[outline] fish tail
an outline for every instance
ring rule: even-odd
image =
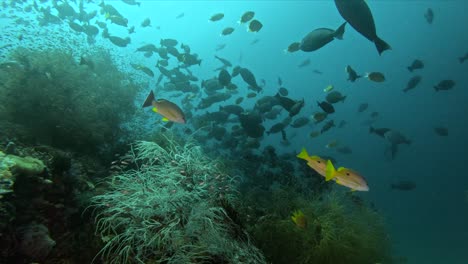
[[[306,160],[308,157],[309,159],[309,154],[307,152],[305,148],[302,148],[301,152],[297,155],[298,158]]]
[[[407,69],[411,72],[413,72],[413,68],[411,67],[407,67]]]
[[[328,181],[334,178],[336,174],[336,170],[334,166],[330,160],[327,161],[326,171],[325,180]]]
[[[440,90],[439,89],[437,86],[434,86],[434,88],[436,92]]]
[[[155,99],[155,97],[153,92],[152,89],[144,102],[144,105],[143,103],[142,108],[144,108],[152,105],[152,103]]]
[[[347,23],[348,22],[344,22],[340,27],[336,29],[333,35],[336,39],[342,40],[343,39],[343,35],[345,31],[345,27]]]
[[[391,48],[391,46],[383,40],[378,37],[374,40],[374,42],[380,56],[385,50],[390,50]]]

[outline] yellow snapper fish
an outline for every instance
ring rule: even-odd
[[[327,160],[326,171],[325,177],[326,181],[333,180],[338,184],[345,186],[352,189],[354,191],[369,191],[369,188],[364,178],[358,173],[348,168],[340,167],[336,170],[334,166],[330,160]]]
[[[309,156],[309,155],[304,147],[301,152],[297,155],[298,158],[303,159],[307,161],[307,165],[313,169],[322,176],[325,177],[326,175],[326,171],[327,161],[324,159],[318,156]]]
[[[297,227],[304,229],[307,227],[307,219],[301,210],[296,210],[298,211],[294,211],[292,216],[291,217],[292,221],[294,222]]]
[[[179,123],[184,124],[186,123],[185,116],[182,110],[175,104],[167,100],[163,99],[157,99],[156,101],[153,91],[150,92],[145,101],[142,107],[144,108],[149,106],[153,106],[152,110],[157,113],[163,116],[163,121],[170,121]]]

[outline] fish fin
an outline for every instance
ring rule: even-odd
[[[305,148],[302,148],[301,152],[297,155],[298,158],[306,160],[309,158],[309,154],[307,152]]]
[[[377,37],[374,41],[376,47],[380,55],[386,50],[390,50],[391,48],[391,46],[383,40]]]
[[[153,91],[151,90],[149,94],[145,100],[143,105],[142,108],[144,108],[152,105],[152,103],[155,99],[155,97]]]
[[[348,22],[344,22],[338,29],[337,28],[333,34],[333,36],[337,39],[341,40],[343,39],[343,35],[345,31],[345,27],[347,23]]]
[[[330,160],[328,160],[327,163],[326,169],[326,173],[325,177],[326,181],[328,181],[332,179],[336,176],[336,172],[335,168]]]
[[[158,109],[155,107],[154,108],[153,106],[152,111],[156,113],[158,112]]]
[[[170,121],[168,118],[164,117],[162,119],[163,122],[167,122]]]
[[[110,17],[110,13],[106,12],[105,14],[105,18],[107,21]]]

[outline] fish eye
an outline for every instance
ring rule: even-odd
[[[345,174],[348,176],[350,176],[350,173],[348,172]]]
[[[321,161],[319,160],[316,162],[321,163]]]

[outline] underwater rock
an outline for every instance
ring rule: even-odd
[[[0,151],[0,194],[12,192],[12,187],[15,181],[15,177],[17,174],[32,175],[36,175],[42,173],[46,167],[42,161],[35,158],[29,157],[21,157],[13,155],[7,155]]]
[[[56,243],[49,235],[49,231],[47,227],[41,224],[29,224],[29,225],[18,228],[17,232],[19,236],[20,240],[20,244],[18,250],[23,254],[31,258],[36,261],[42,260],[49,255],[50,252]]]

